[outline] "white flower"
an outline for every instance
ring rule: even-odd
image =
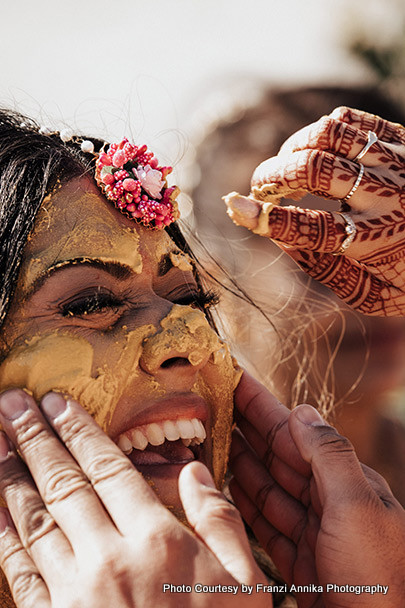
[[[140,165],[137,170],[134,167],[133,171],[135,175],[140,182],[143,189],[153,198],[158,200],[162,198],[161,191],[165,183],[159,170],[153,169],[147,164],[144,168]]]

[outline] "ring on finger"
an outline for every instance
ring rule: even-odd
[[[342,243],[338,251],[332,254],[336,256],[338,255],[342,255],[353,241],[357,233],[357,229],[354,222],[348,213],[341,212],[337,212],[342,216],[346,223],[345,227],[346,237]]]
[[[358,176],[355,183],[349,192],[344,198],[340,199],[340,203],[346,202],[350,199],[357,190],[362,180],[364,173],[364,165],[361,163],[359,163],[360,168]]]
[[[353,162],[356,162],[362,159],[368,151],[373,144],[375,144],[378,140],[378,138],[375,132],[369,130],[368,133],[368,140],[367,142],[363,148],[356,156],[353,160]]]

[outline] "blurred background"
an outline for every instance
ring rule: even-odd
[[[340,105],[352,105],[403,123],[405,110],[405,7],[402,0],[248,0],[144,0],[66,0],[62,3],[51,0],[0,0],[0,104],[28,113],[42,124],[59,130],[68,125],[76,131],[114,141],[126,135],[151,147],[163,164],[174,164],[174,181],[182,188],[182,213],[211,255],[199,252],[207,270],[226,287],[218,322],[222,331],[232,337],[232,347],[242,364],[264,381],[290,406],[306,400],[333,417],[339,429],[352,439],[362,460],[384,473],[404,505],[405,491],[402,481],[405,470],[404,392],[405,378],[405,320],[366,319],[342,306],[328,291],[310,282],[273,244],[233,226],[225,215],[220,196],[233,189],[248,193],[250,176],[257,163],[277,153],[279,145],[294,131]],[[302,206],[325,206],[324,202],[308,196]],[[250,297],[256,306],[245,304]]]

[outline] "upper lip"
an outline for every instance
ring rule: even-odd
[[[154,422],[158,422],[166,420],[174,420],[182,418],[197,418],[204,422],[207,420],[209,412],[207,404],[201,396],[193,393],[178,393],[159,400],[153,400],[150,404],[146,404],[141,411],[128,416],[119,424],[118,428],[114,428],[112,434],[115,439],[123,433],[133,428]]]

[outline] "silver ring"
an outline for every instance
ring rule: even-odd
[[[346,202],[351,198],[358,188],[362,180],[364,173],[364,165],[361,163],[359,163],[360,168],[358,176],[355,183],[350,191],[344,198],[340,199],[340,202]]]
[[[355,162],[363,158],[372,145],[378,141],[378,138],[375,132],[371,131],[368,131],[368,140],[364,147],[363,148],[359,153],[353,160],[353,162]]]
[[[332,254],[336,256],[338,255],[342,255],[353,241],[357,233],[357,229],[354,222],[350,216],[346,213],[342,212],[337,212],[342,216],[346,223],[345,227],[346,237],[342,243],[340,248],[337,252]]]

